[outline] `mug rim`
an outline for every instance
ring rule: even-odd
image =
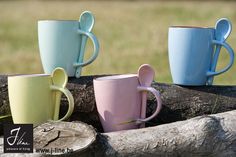
[[[99,77],[93,80],[96,81],[116,81],[128,79],[132,78],[136,78],[139,76],[136,74],[118,74],[120,75],[115,75],[109,76]]]
[[[9,75],[8,78],[18,78],[16,77],[23,78],[28,78],[31,77],[29,78],[36,77],[47,77],[51,75],[47,74],[12,74],[14,75]]]
[[[178,25],[174,25],[169,27],[170,28],[176,28],[189,29],[215,29],[212,27],[208,27],[194,26],[190,26]]]
[[[79,20],[69,20],[55,19],[41,19],[43,20],[38,20],[38,23],[43,22],[79,22]]]

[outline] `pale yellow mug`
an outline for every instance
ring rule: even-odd
[[[72,95],[69,90],[65,88],[68,78],[66,72],[61,68],[56,68],[51,75],[43,74],[22,75],[8,76],[8,90],[10,105],[11,113],[13,118],[13,122],[17,124],[27,124],[25,123],[33,124],[36,126],[49,120],[61,121],[69,118],[73,111],[74,107],[74,100]],[[66,114],[63,118],[59,119],[59,111],[60,105],[61,93],[64,93],[67,98],[69,106]]]

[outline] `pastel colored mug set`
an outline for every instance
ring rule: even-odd
[[[86,11],[81,14],[79,21],[53,20],[38,21],[38,35],[41,60],[45,74],[22,75],[8,76],[8,86],[10,105],[12,115],[14,123],[32,123],[36,126],[48,120],[60,121],[69,118],[73,111],[74,107],[74,102],[72,94],[66,87],[68,77],[80,77],[81,73],[82,67],[91,63],[97,58],[99,51],[99,44],[95,35],[91,32],[94,24],[94,18],[91,12]],[[228,19],[223,18],[217,21],[215,28],[188,27],[184,26],[174,26],[169,28],[168,46],[169,56],[169,60],[172,78],[175,84],[192,86],[197,85],[212,85],[213,77],[226,71],[232,66],[234,59],[234,53],[231,47],[225,41],[231,31],[232,26]],[[132,129],[144,127],[144,123],[152,119],[160,112],[162,104],[160,95],[158,91],[150,86],[154,78],[154,71],[150,65],[145,64],[139,67],[138,74],[129,74],[101,77],[94,80],[94,90],[97,108],[101,122],[105,132]],[[216,65],[221,47],[225,47],[230,56],[230,63],[222,70],[215,72]],[[157,106],[151,117],[146,117],[146,110],[147,92],[151,92],[156,97]],[[69,103],[68,112],[59,120],[60,101],[62,92],[66,96]],[[83,61],[87,39],[91,40],[94,48],[92,57],[87,61]]]
[[[99,51],[99,44],[95,35],[91,32],[94,24],[94,17],[91,12],[86,11],[81,14],[79,21],[74,20],[43,20],[38,22],[38,37],[41,60],[45,74],[19,75],[8,76],[8,89],[11,113],[13,118],[14,123],[30,123],[36,126],[48,120],[62,121],[69,118],[74,109],[74,100],[72,95],[66,87],[68,76],[77,78],[81,76],[82,67],[92,63],[97,58]],[[68,111],[63,118],[59,119],[60,102],[62,93],[66,96],[69,103]],[[94,49],[91,58],[84,62],[83,61],[87,39],[92,41]]]

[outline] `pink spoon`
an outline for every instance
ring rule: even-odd
[[[141,86],[144,86],[148,87],[152,85],[151,84],[153,80],[155,75],[155,71],[154,70],[151,66],[147,64],[144,64],[140,66],[138,70],[138,74],[139,82]],[[140,115],[141,113],[141,119],[146,118],[146,104],[147,96],[147,92],[142,92],[142,98],[141,111]],[[143,127],[145,127],[145,123],[144,123],[140,125],[141,129]]]

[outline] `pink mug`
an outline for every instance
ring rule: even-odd
[[[155,89],[151,87],[146,87],[140,85],[138,76],[134,74],[128,74],[124,75],[119,75],[103,77],[98,78],[94,80],[94,87],[96,103],[99,116],[101,122],[104,130],[104,132],[118,131],[121,130],[136,129],[140,127],[140,124],[148,121],[155,117],[160,111],[161,107],[161,100],[159,92]],[[142,92],[146,92],[148,91],[153,93],[157,101],[157,106],[155,111],[150,117],[141,119],[142,97]]]

